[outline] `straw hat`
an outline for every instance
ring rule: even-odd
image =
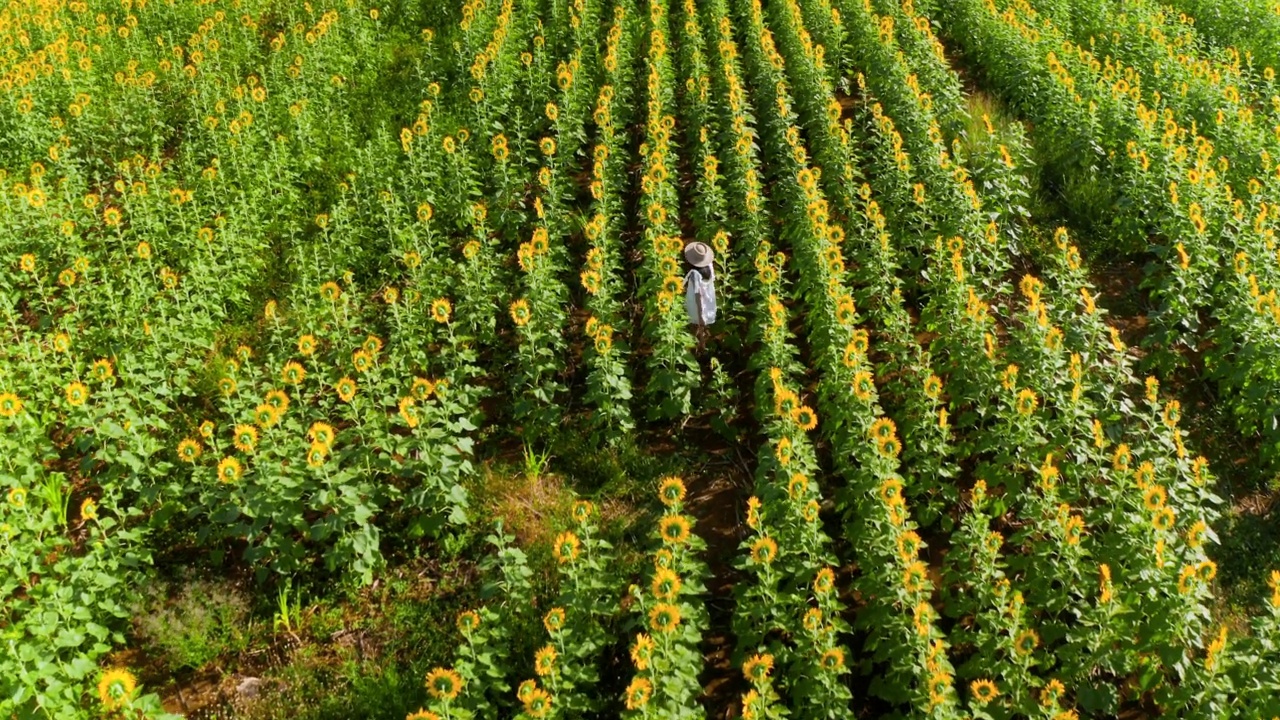
[[[687,244],[684,249],[684,255],[686,259],[693,267],[698,268],[708,267],[712,264],[714,257],[712,249],[706,244],[702,242],[695,241]]]

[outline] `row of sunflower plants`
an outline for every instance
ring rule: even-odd
[[[870,303],[877,331],[881,333],[884,350],[874,368],[860,369],[850,381],[865,399],[875,382],[874,376],[888,379],[876,390],[887,407],[893,408],[905,442],[903,461],[912,476],[942,478],[950,473],[943,460],[948,454],[949,425],[940,402],[943,388],[941,379],[931,370],[932,358],[917,342],[902,294],[902,284],[894,271],[898,261],[888,244],[886,220],[868,184],[860,183],[861,169],[851,122],[842,122],[843,110],[829,81],[823,52],[806,38],[804,14],[798,2],[777,6],[774,23],[787,76],[798,86],[794,127],[808,131],[814,158],[812,168],[799,161],[799,136],[787,129],[783,136],[798,162],[790,168],[803,196],[795,199],[813,210],[822,208],[828,196],[834,200],[834,212],[845,219],[826,228],[828,239],[801,245],[821,252],[809,262],[826,265],[827,272],[850,287],[849,307]],[[921,503],[921,518],[929,523],[940,517],[937,512],[955,497],[948,483],[914,484],[909,494]],[[845,353],[852,338],[842,330],[830,332],[810,314],[810,337],[832,360]],[[848,236],[879,239],[859,248],[849,247],[854,256],[847,265],[857,268],[844,279],[847,268],[840,246]],[[816,282],[806,290],[813,294],[833,291]],[[823,173],[822,168],[838,168],[840,172]],[[810,211],[809,215],[821,220],[822,214]],[[837,314],[849,311],[837,304]]]
[[[516,671],[516,655],[526,644],[523,634],[530,623],[535,599],[531,579],[533,574],[524,552],[513,544],[514,538],[506,533],[499,520],[486,541],[494,550],[479,564],[486,581],[481,594],[486,604],[459,613],[454,621],[461,639],[451,667],[436,666],[424,678],[426,702],[420,709],[407,715],[406,720],[470,720],[474,718],[495,717],[513,707],[511,680]],[[550,708],[550,700],[543,691],[540,707]]]
[[[112,495],[121,513],[145,513],[153,523],[166,524],[174,514],[196,514],[195,526],[216,535],[236,512],[243,512],[235,527],[288,548],[281,566],[298,562],[297,547],[324,555],[337,566],[360,564],[359,578],[378,562],[374,513],[363,500],[313,483],[305,460],[326,460],[327,450],[289,448],[290,486],[224,505],[233,490],[213,480],[220,465],[231,478],[253,461],[231,454],[240,424],[249,427],[241,442],[281,432],[278,424],[256,425],[258,408],[236,404],[220,414],[215,397],[241,384],[251,405],[277,389],[292,394],[296,419],[300,397],[284,377],[331,376],[308,392],[306,415],[369,448],[353,453],[380,464],[373,476],[389,479],[398,473],[452,474],[465,468],[469,442],[464,436],[474,405],[443,353],[433,367],[422,356],[448,343],[440,338],[452,308],[437,286],[379,288],[375,307],[390,306],[348,346],[344,333],[371,319],[353,312],[349,299],[370,297],[350,276],[317,294],[318,278],[341,277],[371,213],[385,214],[394,201],[372,183],[356,187],[349,211],[314,214],[287,185],[301,167],[264,130],[307,136],[295,122],[307,103],[289,98],[288,82],[305,78],[300,64],[272,63],[279,75],[202,72],[165,74],[167,59],[188,54],[162,45],[170,56],[159,62],[158,77],[208,93],[207,109],[194,107],[191,139],[169,160],[128,157],[108,168],[105,181],[64,144],[21,185],[21,213],[6,213],[6,219],[32,228],[13,235],[14,277],[5,286],[29,297],[44,315],[28,335],[34,349],[56,361],[39,376],[23,365],[40,354],[22,353],[13,373],[12,407],[26,397],[60,409],[42,422],[68,463],[94,478],[76,486],[76,495]],[[316,283],[296,283],[257,320],[268,337],[267,362],[257,366],[227,349],[207,368],[221,326],[248,307],[248,289],[258,283],[265,237],[259,226],[273,222],[271,211],[317,219],[307,233],[322,238],[332,229],[330,242],[303,245],[318,257],[298,253],[290,261]],[[340,375],[360,375],[353,344],[390,329],[391,343],[405,361],[445,389],[449,411],[418,406],[408,384],[374,382],[387,444],[375,449],[370,427],[325,422],[333,400],[315,399],[341,382]],[[269,45],[279,53],[287,43],[282,35],[268,43],[250,14],[232,22],[221,11],[204,20],[195,40],[208,54]],[[289,29],[301,49],[319,53],[334,41],[358,45],[368,35],[341,36],[337,10],[318,13],[298,8],[299,21]],[[299,541],[288,512],[278,526],[260,513],[278,503],[296,508],[305,496],[322,509],[303,513],[317,536]],[[389,492],[433,508],[415,521],[421,531],[439,525],[431,484],[401,480]],[[119,637],[119,618],[104,611],[93,613],[95,642]],[[343,347],[324,371],[307,361],[302,339],[311,333],[311,348]],[[427,343],[402,336],[404,327],[426,327]],[[187,465],[210,481],[187,486]],[[93,104],[87,91],[73,102],[82,111]],[[114,281],[100,268],[123,268],[122,281]],[[420,439],[444,430],[450,440],[440,443]],[[422,425],[418,440],[398,426]],[[453,484],[449,504],[466,501]],[[125,562],[140,565],[144,555],[123,554]],[[330,506],[316,499],[327,492],[338,499]],[[411,252],[404,253],[406,269],[416,267]],[[408,462],[396,461],[392,452],[407,452]],[[350,191],[349,175],[336,185]],[[355,23],[377,21],[356,14]],[[227,104],[241,108],[224,117]],[[10,324],[17,329],[35,315]],[[48,671],[51,684],[64,679]],[[375,351],[372,365],[385,365]],[[129,582],[113,586],[128,593]],[[373,154],[373,166],[387,155]]]
[[[954,675],[935,616],[925,600],[933,590],[924,563],[915,558],[923,545],[914,541],[898,468],[902,445],[893,422],[881,415],[873,388],[863,388],[870,401],[861,401],[848,374],[866,368],[868,343],[859,333],[857,311],[846,301],[842,273],[834,272],[818,248],[805,247],[830,236],[822,191],[815,185],[803,190],[786,181],[782,187],[801,198],[789,202],[792,224],[801,228],[794,242],[801,281],[813,289],[805,295],[812,324],[829,333],[841,332],[848,338],[844,354],[821,350],[815,358],[821,372],[820,392],[830,403],[823,435],[831,443],[836,469],[845,480],[837,505],[845,517],[848,537],[864,574],[855,581],[857,589],[871,602],[859,613],[858,626],[869,631],[865,647],[868,662],[889,662],[891,667],[872,683],[872,692],[883,694],[896,687],[898,698],[909,699],[921,713],[942,717],[957,717]],[[740,2],[738,27],[747,35],[748,64],[757,77],[758,105],[764,114],[766,147],[778,165],[799,173],[808,167],[808,154],[800,140],[785,74],[785,61],[777,51],[758,3]],[[833,655],[828,668],[835,669],[845,664],[844,655]],[[913,621],[911,608],[926,607]],[[816,344],[820,335],[811,329],[810,337]],[[831,402],[843,393],[843,403]]]
[[[927,108],[932,106],[932,99],[924,95],[918,77],[897,55],[894,15],[877,15],[868,3],[848,1],[843,3],[843,17],[851,48],[845,69],[847,75],[854,68],[881,101],[896,112],[892,118],[903,145],[895,148],[895,164],[899,173],[917,175],[912,197],[915,204],[930,207],[933,217],[932,233],[949,237],[961,237],[970,248],[971,264],[983,270],[983,277],[997,277],[1010,267],[1010,255],[1017,252],[1011,238],[1000,236],[984,208],[969,171],[948,149],[940,124]],[[922,237],[916,254],[908,257],[912,269],[919,270],[930,240],[928,233]],[[911,159],[922,167],[912,166],[906,156],[911,149],[916,152]],[[990,292],[998,292],[998,286],[984,288]],[[903,227],[896,227],[896,234],[902,234]]]
[[[571,179],[585,132],[590,100],[596,94],[591,71],[596,64],[594,38],[587,38],[587,47],[577,46],[569,60],[561,62],[555,75],[559,102],[547,101],[543,111],[553,130],[539,140],[538,149],[545,162],[537,173],[537,193],[533,201],[534,215],[532,237],[518,247],[517,262],[522,275],[520,294],[509,306],[509,313],[517,335],[516,370],[511,377],[514,419],[523,425],[527,437],[558,426],[561,412],[557,397],[565,391],[557,376],[563,364],[564,340],[563,333],[567,318],[568,287],[563,279],[567,272],[568,253],[564,241],[571,231],[567,204],[572,200]],[[547,94],[532,86],[528,91],[534,97]],[[545,86],[546,77],[535,81]]]
[[[692,408],[692,390],[700,381],[700,373],[693,353],[694,339],[688,328],[681,296],[683,290],[682,251],[679,192],[674,177],[678,163],[675,139],[676,109],[675,71],[669,44],[669,9],[665,0],[649,0],[648,46],[644,65],[647,88],[644,140],[640,147],[643,169],[639,207],[642,230],[641,249],[643,260],[639,269],[638,291],[644,300],[643,333],[651,348],[647,362],[649,377],[646,387],[651,416],[667,418],[690,414]]]
[[[1158,93],[1144,99],[1133,68],[1106,69],[1093,55],[1068,40],[1023,3],[1004,13],[978,2],[948,5],[944,13],[961,44],[974,53],[979,46],[984,67],[1030,67],[1036,71],[1034,84],[997,71],[992,78],[1022,111],[1037,119],[1037,142],[1060,147],[1083,141],[1098,150],[1090,162],[1109,171],[1103,177],[1124,197],[1112,227],[1112,237],[1154,237],[1151,249],[1160,260],[1149,265],[1148,285],[1161,302],[1152,341],[1167,350],[1208,336],[1214,341],[1207,360],[1208,372],[1222,384],[1241,423],[1252,431],[1260,430],[1256,418],[1272,405],[1273,374],[1268,359],[1274,331],[1271,297],[1251,269],[1263,264],[1250,262],[1252,248],[1269,259],[1268,213],[1263,215],[1258,194],[1239,199],[1221,176],[1231,163],[1224,157],[1214,161],[1215,146],[1191,127],[1182,127]],[[1235,274],[1216,282],[1221,267],[1242,252]],[[1218,323],[1210,330],[1200,315],[1211,307]],[[1275,443],[1263,445],[1264,455],[1270,455]],[[1083,166],[1071,172],[1094,173]]]
[[[983,696],[987,698],[989,690],[990,692],[994,686],[990,681],[982,681],[981,687]],[[946,272],[946,264],[945,255],[944,258],[939,264],[941,266],[937,269],[937,273],[940,275]],[[885,165],[889,165],[893,162],[887,158],[883,161]],[[1079,366],[1079,361],[1075,359],[1073,365],[1078,368]],[[885,153],[886,157],[890,152],[886,147]],[[1068,519],[1071,517],[1069,512],[1064,516]],[[1062,249],[1067,250],[1065,244]],[[1079,370],[1074,374],[1079,375]]]
[[[1058,543],[1065,550],[1081,541],[1078,537],[1066,532],[1067,527],[1082,531],[1084,527],[1083,519],[1073,517],[1070,505],[1060,504],[1054,513],[1047,512],[1052,508],[1052,502],[1043,502],[1053,499],[1058,471],[1050,455],[1040,470],[1040,489],[1050,497],[1037,500],[1034,494],[1025,495],[1027,516],[1048,518],[1056,515],[1056,525],[1063,534]],[[1028,315],[1023,327],[1035,329],[1038,325],[1043,331],[1029,333],[1025,340],[1015,338],[1023,348],[1023,352],[1034,351],[1036,347],[1052,347],[1061,343],[1061,331],[1054,333],[1054,328],[1048,321],[1051,310],[1047,312],[1040,297],[1044,285],[1038,279],[1029,276],[1022,282],[1022,289],[1029,302]],[[1140,487],[1144,482],[1150,491],[1149,496],[1153,499],[1147,509],[1154,514],[1150,522],[1151,526],[1158,528],[1163,525],[1166,530],[1173,528],[1173,509],[1166,510],[1163,506],[1164,489],[1153,482],[1155,475],[1155,466],[1145,462]],[[1059,235],[1059,248],[1063,251],[1061,260],[1062,270],[1072,275],[1071,285],[1079,286],[1083,281],[1083,275],[1080,271],[1078,252],[1066,243],[1064,235]],[[1074,385],[1068,402],[1064,397],[1061,403],[1079,405],[1081,400],[1081,379],[1083,374],[1079,355],[1074,355],[1068,364],[1070,371],[1069,375],[1074,379]],[[1019,392],[1019,399],[1025,398],[1024,404],[1026,408],[1035,411],[1035,402],[1042,394],[1046,399],[1058,394],[1061,398],[1061,392],[1053,393],[1051,388],[1042,385],[1038,388],[1040,395],[1030,387],[1023,391],[1031,393],[1024,395]],[[1007,383],[1006,387],[1011,391],[1019,383],[1031,380],[1032,387],[1036,386],[1034,375],[1022,374],[1024,379],[1019,380],[1018,365],[1009,365],[1003,374],[1003,380]],[[989,679],[975,680],[975,696],[982,695],[988,703],[999,694],[999,686]],[[1176,427],[1177,409],[1176,404],[1165,408],[1155,405],[1156,411],[1162,411],[1164,424],[1171,428]],[[1198,510],[1200,497],[1193,491],[1188,488],[1179,488],[1180,492],[1186,491],[1180,511],[1190,504],[1193,512],[1192,517],[1196,517],[1193,510]],[[1038,635],[1034,636],[1023,631],[1024,643],[1019,653],[1019,648],[1015,647],[1015,653],[1027,658],[1034,649],[1030,646],[1033,636],[1038,643]],[[1127,525],[1144,525],[1143,514],[1138,512],[1135,518],[1115,518],[1114,526],[1123,527]],[[1170,438],[1166,435],[1163,439],[1170,448],[1176,448],[1180,459],[1185,459],[1185,450],[1181,450],[1181,440],[1174,428],[1172,442],[1167,442]],[[961,303],[955,303],[954,318],[948,320],[952,323],[965,321],[961,313],[969,312],[969,308],[961,309]],[[937,272],[940,277],[946,274],[946,258],[940,247]],[[1045,562],[1044,566],[1057,570],[1070,569],[1073,563],[1068,562]],[[1088,330],[1087,335],[1095,338],[1095,343],[1101,340],[1100,327]],[[1079,586],[1078,577],[1065,577],[1057,580],[1066,580],[1063,584]],[[1100,423],[1095,429],[1099,451],[1103,442]],[[1119,554],[1122,558],[1136,555],[1133,548],[1125,548],[1126,554]],[[1025,695],[1023,686],[1019,685],[1014,687],[1014,695]],[[1044,362],[1037,362],[1035,366],[1042,369],[1035,374],[1043,377]],[[1197,520],[1191,527],[1205,528],[1203,520]],[[1163,544],[1159,544],[1154,554],[1158,559],[1162,552]],[[1149,402],[1156,403],[1154,391],[1150,391],[1151,395]],[[1007,433],[998,437],[1016,437],[1016,433]],[[1023,533],[1019,539],[1023,542],[1027,542],[1027,534]],[[1211,565],[1207,565],[1205,573],[1212,575]],[[1044,598],[1031,598],[1033,603],[1038,600],[1044,605]],[[1153,614],[1159,616],[1162,610],[1155,607]],[[1134,500],[1135,494],[1130,493],[1129,498],[1131,504]],[[964,577],[964,571],[956,573],[955,577]],[[1004,541],[995,535],[988,539]],[[1171,583],[1165,583],[1164,590],[1168,591]],[[994,552],[1001,546],[993,542]],[[951,294],[963,298],[963,292]],[[1145,554],[1148,558],[1153,553],[1148,549]],[[1019,634],[1012,634],[1007,636],[1016,639]],[[1202,553],[1198,559],[1202,564],[1204,560]],[[990,350],[994,347],[989,343],[986,349]],[[1158,456],[1162,448],[1154,450]],[[1112,497],[1111,505],[1118,504]],[[1094,550],[1099,555],[1105,554],[1101,551]],[[1016,597],[1022,598],[1021,590]],[[1073,454],[1072,450],[1067,450],[1067,454]],[[1085,313],[1092,316],[1092,310]],[[1017,450],[1016,444],[1011,450]],[[1164,562],[1163,567],[1170,565]],[[1133,423],[1140,426],[1140,422]]]
[[[882,23],[891,18],[898,49],[908,70],[906,80],[924,111],[932,113],[956,163],[968,170],[975,188],[980,188],[984,211],[995,216],[987,224],[988,237],[994,224],[1004,232],[1007,246],[1024,255],[1034,250],[1034,245],[1025,242],[1023,222],[1029,215],[1030,183],[1024,171],[1031,166],[1030,146],[1022,126],[1016,123],[1002,123],[998,129],[987,114],[975,119],[970,116],[958,74],[950,66],[944,48],[934,32],[929,18],[917,12],[914,2],[885,1],[876,6]],[[870,84],[876,88],[878,77],[871,74]]]
[[[1244,0],[1227,4],[1212,3],[1207,0],[1165,0],[1165,4],[1195,25],[1199,33],[1220,47],[1233,47],[1242,53],[1247,53],[1255,67],[1280,68],[1280,13],[1274,4],[1265,0]]]
[[[129,708],[146,717],[157,717],[158,699],[140,694],[134,676],[122,667],[99,670],[98,662],[124,640],[120,625],[129,615],[130,586],[141,578],[150,562],[146,529],[138,524],[141,514],[116,487],[92,491],[73,475],[45,468],[45,461],[58,459],[60,449],[46,436],[44,423],[64,411],[62,401],[22,396],[0,389],[0,443],[5,459],[0,471],[0,562],[4,567],[0,590],[7,599],[0,614],[5,626],[5,651],[0,662],[0,711],[19,717],[79,718],[96,704],[83,701],[96,684],[102,708],[107,711]]]
[[[958,76],[950,67],[945,48],[937,37],[928,18],[918,13],[913,1],[881,0],[875,4],[875,12],[882,18],[891,17],[896,41],[919,86],[919,91],[928,110],[933,113],[942,128],[943,134],[954,151],[954,140],[961,135],[969,118],[964,90]]]
[[[533,658],[534,677],[521,682],[515,693],[523,706],[523,716],[529,718],[579,717],[586,713],[601,711],[608,704],[599,691],[601,660],[613,642],[608,630],[617,614],[616,587],[609,580],[616,576],[613,546],[599,536],[598,511],[590,501],[578,500],[572,507],[573,528],[561,532],[555,538],[553,550],[557,563],[560,592],[542,618],[548,641],[536,651]]]
[[[1271,361],[1275,319],[1267,312],[1278,280],[1273,207],[1280,194],[1280,180],[1273,158],[1280,157],[1280,140],[1274,132],[1275,71],[1256,73],[1244,65],[1238,52],[1229,49],[1219,55],[1201,49],[1193,28],[1172,18],[1168,8],[1137,2],[1117,13],[1104,4],[1069,25],[1076,40],[1098,36],[1091,49],[1102,59],[1104,74],[1122,71],[1130,81],[1139,83],[1153,103],[1164,101],[1173,120],[1198,130],[1207,140],[1196,140],[1197,154],[1210,161],[1217,154],[1216,168],[1225,183],[1222,189],[1234,215],[1216,241],[1221,257],[1231,256],[1232,262],[1208,269],[1208,298],[1231,297],[1226,308],[1216,308],[1220,325],[1202,332],[1214,342],[1205,359],[1208,372],[1222,388],[1239,396],[1235,410],[1245,431],[1270,430],[1262,419],[1270,415],[1277,402],[1273,388],[1278,377]],[[1210,182],[1212,170],[1199,165],[1188,173],[1188,182],[1203,174]],[[1095,33],[1098,27],[1117,27],[1113,33]]]
[[[699,675],[704,661],[699,644],[710,622],[705,603],[707,568],[699,556],[706,548],[705,542],[693,532],[694,519],[685,513],[686,486],[681,478],[672,476],[661,479],[657,492],[664,509],[655,527],[659,546],[652,554],[652,569],[647,571],[644,585],[632,585],[623,601],[638,629],[629,647],[634,672],[624,694],[625,718],[701,718],[705,715],[699,701],[702,691]]]
[[[787,260],[760,233],[759,219],[764,213],[742,213],[747,216],[734,221],[744,234],[735,245],[754,254],[755,275],[749,275],[754,316],[748,319],[752,342],[758,343],[749,365],[757,372],[755,406],[765,437],[753,496],[748,499],[746,523],[751,532],[742,541],[742,569],[754,577],[738,586],[734,625],[741,667],[752,687],[742,696],[743,713],[772,718],[779,707],[788,707],[800,717],[840,716],[852,697],[840,678],[846,672],[841,634],[848,631],[842,619],[843,606],[834,588],[833,555],[821,521],[821,494],[811,476],[818,472],[816,453],[806,434],[817,426],[817,414],[786,386],[801,369],[785,303],[784,268]],[[742,136],[754,137],[753,124],[741,95],[736,44],[722,3],[708,5],[708,22],[717,28],[723,80],[712,85],[725,91],[730,116],[717,135],[725,145],[736,145]],[[748,152],[726,152],[730,178],[759,176],[759,161],[753,144]],[[730,206],[745,208],[748,186],[729,181]],[[781,669],[776,684],[769,676],[776,661]]]
[[[1277,143],[1270,120],[1274,110],[1270,106],[1275,89],[1274,73],[1256,72],[1233,48],[1220,52],[1204,46],[1193,27],[1158,3],[1136,2],[1119,9],[1108,3],[1074,3],[1063,8],[1033,2],[1034,8],[1078,44],[1087,45],[1106,71],[1121,73],[1131,82],[1139,76],[1144,94],[1160,93],[1181,124],[1197,123],[1197,130],[1217,144],[1215,149],[1232,161],[1222,176],[1240,191],[1251,178],[1265,175],[1261,151],[1276,152]]]
[[[623,250],[621,240],[626,211],[624,192],[629,186],[628,167],[631,157],[626,128],[633,119],[635,63],[640,25],[635,10],[619,2],[607,35],[603,61],[605,81],[600,89],[593,114],[598,136],[592,152],[591,193],[591,216],[582,229],[588,245],[579,281],[585,294],[583,304],[589,316],[583,327],[587,342],[583,352],[587,369],[585,402],[593,407],[592,424],[607,442],[617,442],[635,427],[631,409],[632,387],[627,361],[631,351],[625,340],[622,298],[626,285],[622,270]]]

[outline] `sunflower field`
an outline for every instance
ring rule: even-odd
[[[1280,718],[1280,4],[1239,0],[8,0],[0,16],[0,718],[50,718],[761,719]],[[716,321],[692,324],[688,244],[711,252]]]

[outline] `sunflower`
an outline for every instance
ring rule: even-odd
[[[673,569],[675,564],[674,555],[668,550],[663,548],[656,551],[654,555],[654,565],[656,570],[669,569]]]
[[[674,631],[679,625],[681,621],[681,615],[679,607],[668,603],[658,603],[649,611],[649,626],[654,632],[665,633]]]
[[[759,564],[769,565],[776,559],[778,548],[776,541],[766,536],[762,536],[753,542],[751,547],[750,554],[752,561]]]
[[[137,687],[137,682],[133,675],[125,669],[119,668],[113,668],[105,671],[100,678],[97,688],[100,701],[106,710],[111,711],[121,708],[130,700]]]
[[[1199,579],[1204,582],[1211,582],[1216,576],[1217,568],[1216,563],[1210,560],[1204,560],[1196,568],[1196,572]]]
[[[833,569],[829,567],[824,567],[818,571],[813,582],[813,589],[816,594],[820,596],[824,596],[830,593],[834,590],[835,582],[835,578]]]
[[[522,327],[527,325],[531,318],[531,309],[526,299],[520,299],[511,303],[509,310],[510,316],[515,325]]]
[[[536,680],[528,679],[520,683],[521,684],[517,687],[516,696],[521,702],[525,702],[538,687]]]
[[[330,281],[320,285],[319,292],[322,298],[333,303],[341,296],[342,292],[341,288],[336,282]]]
[[[1121,473],[1129,472],[1131,461],[1130,447],[1126,444],[1120,444],[1117,448],[1113,455],[1112,461],[1114,470]]]
[[[550,712],[552,704],[552,696],[545,690],[540,688],[536,688],[529,692],[528,696],[524,701],[525,712],[532,718],[541,718],[546,716]]]
[[[1049,681],[1040,692],[1040,704],[1047,707],[1057,703],[1059,699],[1065,692],[1065,688],[1062,682],[1055,678]]]
[[[802,626],[810,632],[816,633],[822,629],[822,624],[823,614],[820,609],[811,607],[805,613],[802,620]]]
[[[89,394],[88,388],[82,383],[77,380],[68,385],[65,391],[66,399],[69,405],[76,407],[82,406],[87,401]]]
[[[104,382],[114,377],[114,369],[110,360],[104,359],[97,359],[91,364],[90,373],[94,378],[100,382]]]
[[[1153,463],[1149,461],[1143,461],[1135,471],[1134,476],[1135,482],[1140,489],[1146,490],[1153,482],[1155,478],[1155,467]]]
[[[27,253],[20,256],[19,263],[19,269],[23,272],[30,273],[34,273],[36,269],[36,259],[34,254]]]
[[[331,447],[335,438],[335,431],[333,427],[327,423],[321,422],[315,422],[310,427],[307,434],[310,440],[323,445],[327,447]]]
[[[573,504],[571,513],[576,522],[580,524],[586,524],[590,519],[594,511],[594,506],[590,501],[580,500]]]
[[[802,516],[805,521],[809,523],[815,523],[818,521],[820,514],[820,506],[817,501],[810,499],[805,505],[802,511]]]
[[[252,453],[255,449],[259,439],[259,433],[255,426],[248,424],[240,424],[235,427],[233,437],[233,443],[236,449],[245,453]]]
[[[807,476],[802,473],[794,473],[791,477],[788,483],[787,490],[788,497],[793,500],[800,499],[809,489],[809,480]]]
[[[431,303],[431,313],[432,319],[438,323],[443,324],[448,323],[451,317],[452,310],[452,306],[449,300],[444,298],[438,298]]]
[[[936,400],[940,396],[942,389],[942,380],[936,375],[931,374],[925,379],[923,388],[926,396],[932,400]]]
[[[843,325],[848,326],[852,325],[857,321],[856,308],[853,298],[845,297],[838,302],[835,313],[837,322]],[[830,267],[829,270],[834,274],[838,274],[844,270],[842,260],[837,267]]]
[[[575,562],[579,554],[580,542],[576,535],[568,530],[559,534],[556,538],[553,550],[554,555],[560,564]]]
[[[306,376],[306,371],[304,367],[295,361],[289,361],[284,366],[281,373],[282,380],[287,384],[294,385],[302,384]]]
[[[535,654],[535,663],[534,667],[536,675],[543,677],[552,674],[555,670],[555,663],[557,658],[557,654],[555,648],[549,644],[538,650]]]
[[[274,426],[279,420],[282,414],[274,406],[265,403],[257,406],[255,410],[254,419],[257,424],[265,429]]]
[[[327,458],[328,451],[328,447],[320,443],[312,443],[307,452],[306,460],[309,467],[316,468],[323,466]]]
[[[290,403],[289,395],[281,390],[271,390],[266,393],[264,400],[265,404],[273,408],[282,414],[288,410]]]
[[[913,561],[918,555],[922,541],[919,535],[913,531],[905,531],[899,535],[896,542],[898,555],[905,562]]]
[[[843,649],[837,647],[829,649],[822,654],[819,663],[822,668],[830,672],[837,672],[844,668],[845,660]]]
[[[987,704],[996,698],[999,694],[998,688],[992,680],[984,679],[981,679],[971,682],[970,689],[976,702],[980,704]]]
[[[678,575],[671,569],[664,568],[656,570],[651,586],[653,594],[657,599],[664,601],[673,601],[678,597],[682,584]]]
[[[795,409],[799,407],[799,397],[795,392],[780,387],[775,380],[775,414],[780,417],[785,418],[792,416]]]
[[[357,391],[357,385],[355,381],[348,377],[342,377],[335,385],[335,389],[340,399],[345,402],[351,402],[355,396]]]
[[[198,428],[199,434],[206,440],[212,440],[216,429],[215,425],[212,421],[206,420],[201,422]]]
[[[457,672],[451,669],[436,667],[427,674],[425,684],[430,695],[436,699],[451,700],[455,699],[461,691],[463,686],[463,679]]]
[[[177,456],[183,461],[193,465],[202,453],[202,448],[199,442],[191,438],[187,438],[179,442],[177,448]]]
[[[543,620],[544,626],[550,634],[554,634],[562,630],[564,626],[566,618],[566,614],[564,608],[554,607],[545,614]]]
[[[237,383],[232,377],[222,377],[218,383],[219,390],[224,396],[228,397],[236,393]]]
[[[896,458],[902,450],[902,443],[895,437],[890,437],[877,442],[877,450],[880,455],[886,458]]]
[[[417,711],[406,715],[406,720],[440,720],[440,716],[433,712],[421,708]]]
[[[1078,545],[1085,530],[1084,520],[1080,516],[1071,515],[1063,524],[1063,529],[1066,542],[1070,545]]]
[[[775,448],[775,456],[781,466],[787,466],[791,461],[793,453],[792,443],[790,438],[784,437],[777,444]]]
[[[1015,409],[1018,414],[1025,416],[1030,416],[1036,409],[1038,405],[1038,398],[1035,392],[1030,389],[1023,389],[1018,394],[1015,403]]]
[[[96,519],[98,516],[98,503],[92,498],[86,498],[81,502],[80,509],[80,515],[83,520],[87,521]]]
[[[752,495],[747,502],[747,509],[746,522],[748,526],[753,529],[759,529],[761,521],[761,514],[760,516],[761,504],[760,499]]]
[[[1189,594],[1194,587],[1193,581],[1196,579],[1196,567],[1192,565],[1186,565],[1181,570],[1177,584],[1178,590],[1180,594]]]
[[[7,501],[13,508],[21,509],[26,506],[27,490],[21,487],[13,487],[7,493]]]
[[[676,545],[685,543],[689,539],[691,532],[691,524],[688,518],[682,515],[669,515],[663,517],[659,523],[660,535],[664,543]]]
[[[415,377],[411,385],[410,395],[418,400],[427,400],[436,391],[436,383],[426,378],[420,377]]]
[[[1206,523],[1202,520],[1197,520],[1187,532],[1187,544],[1193,548],[1199,548],[1203,543],[1204,537],[1208,530]]]
[[[1159,485],[1149,485],[1144,492],[1144,505],[1148,511],[1155,512],[1159,510],[1165,506],[1167,501],[1167,493],[1164,487]]]
[[[755,654],[744,663],[743,668],[743,673],[745,678],[753,683],[759,683],[767,680],[774,666],[774,657],[766,652],[765,654]]]
[[[903,586],[906,591],[913,594],[924,591],[926,587],[927,577],[927,569],[925,565],[922,561],[917,560],[910,563],[903,573],[902,580]]]
[[[399,414],[406,424],[411,429],[416,428],[419,424],[419,418],[415,406],[415,399],[411,396],[407,396],[400,399],[398,403],[398,408]]]
[[[1017,654],[1021,656],[1025,656],[1031,654],[1038,646],[1040,642],[1040,638],[1034,630],[1028,629],[1022,631],[1015,637],[1014,644],[1014,649]]]
[[[639,633],[636,638],[630,649],[630,656],[634,666],[640,671],[644,671],[648,669],[652,658],[652,654],[655,648],[655,643],[651,637],[644,633]]]
[[[460,613],[456,619],[456,624],[460,632],[465,636],[469,636],[481,625],[481,617],[474,611],[468,610]]]
[[[675,507],[682,503],[686,495],[686,488],[681,478],[675,476],[671,476],[661,480],[659,488],[659,498],[663,505],[670,507]]]
[[[816,428],[817,424],[817,416],[813,409],[805,405],[801,405],[793,410],[791,414],[792,419],[802,431],[810,431]]]
[[[219,480],[224,483],[232,483],[241,479],[243,475],[243,468],[239,460],[233,457],[225,457],[218,463],[217,472]]]
[[[869,432],[872,439],[879,443],[891,438],[896,438],[896,425],[891,419],[885,418],[879,418],[872,425]]]
[[[904,500],[901,493],[903,486],[901,480],[891,477],[883,481],[879,487],[879,495],[882,501],[887,505],[891,506],[904,504]]]
[[[644,678],[636,677],[631,681],[626,690],[625,701],[627,710],[638,710],[646,706],[652,694],[652,685],[650,681]]]
[[[368,373],[372,368],[374,363],[373,358],[369,353],[362,349],[353,352],[352,363],[357,372],[362,373]]]
[[[867,403],[871,402],[875,389],[874,381],[870,372],[866,371],[859,371],[855,373],[852,383],[852,386],[855,397],[862,402]]]

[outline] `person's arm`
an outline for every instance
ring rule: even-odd
[[[703,306],[703,296],[702,292],[696,292],[696,300],[698,312],[698,324],[700,327],[706,325],[704,317]]]

